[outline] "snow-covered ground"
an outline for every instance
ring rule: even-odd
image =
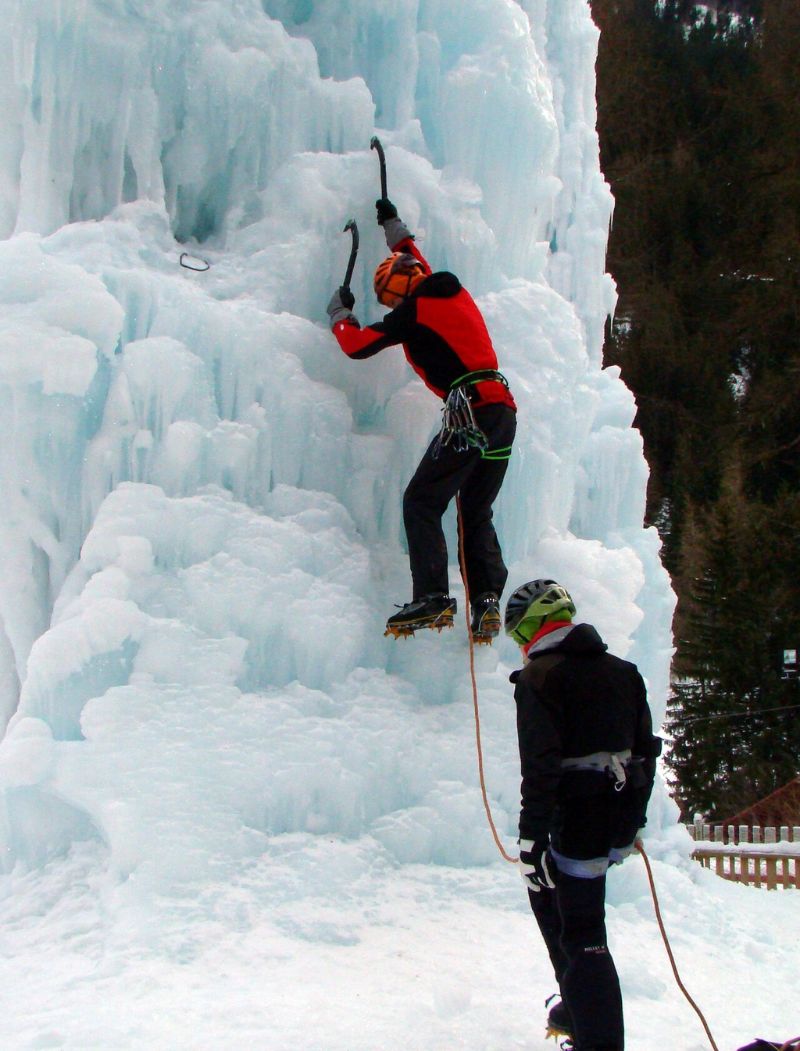
[[[372,134],[386,145],[390,193],[434,266],[454,270],[479,300],[520,409],[517,444],[496,513],[513,586],[536,575],[561,579],[613,648],[642,667],[657,722],[665,710],[673,601],[654,530],[641,527],[647,475],[630,392],[601,361],[603,323],[615,300],[603,262],[613,203],[599,168],[593,92],[597,35],[586,0],[231,0],[0,0],[0,238],[0,488],[4,506],[0,579],[0,772],[0,1048],[372,1050],[396,1043],[424,1051],[543,1047],[544,1000],[554,985],[519,878],[493,845],[479,791],[466,627],[400,644],[381,635],[386,615],[411,596],[400,514],[401,491],[438,420],[438,407],[395,349],[364,363],[345,360],[327,329],[324,307],[347,262],[346,219],[357,218],[362,242],[353,284],[361,320],[377,319],[370,273],[385,251],[373,217],[378,185]],[[800,915],[793,891],[769,893],[726,884],[690,860],[691,843],[662,784],[653,798],[647,841],[680,974],[705,1012],[721,1049],[800,1030],[794,994]],[[641,858],[610,875],[608,927],[623,985],[631,1050],[705,1048],[702,1027],[675,985],[659,937]],[[475,655],[487,784],[500,835],[513,852],[519,792],[513,702],[507,678],[518,656],[503,638]],[[203,274],[178,265],[184,249],[211,263]],[[464,606],[455,563],[451,587]]]
[[[295,835],[276,837],[261,857],[241,867],[234,880],[208,881],[193,899],[120,901],[120,886],[104,872],[108,857],[98,845],[83,843],[64,860],[35,873],[4,881],[1,1043],[2,1048],[137,1049],[313,1049],[317,1051],[371,1051],[399,1045],[417,1051],[495,1051],[555,1048],[543,1039],[544,998],[554,987],[516,872],[502,860],[489,866],[397,865],[371,843]],[[733,1051],[757,1034],[774,1038],[796,1035],[797,907],[792,891],[770,893],[726,883],[693,864],[691,868],[668,861],[654,863],[662,910],[682,979],[705,1013],[720,1051]],[[624,988],[629,1049],[641,1051],[669,1048],[692,1051],[709,1048],[700,1021],[677,988],[656,928],[641,858],[611,876],[609,919],[612,946]]]

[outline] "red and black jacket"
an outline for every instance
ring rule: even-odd
[[[498,369],[498,361],[484,320],[474,301],[455,275],[445,271],[434,273],[410,237],[399,242],[392,250],[411,253],[420,261],[428,275],[400,305],[384,316],[383,321],[361,328],[353,318],[334,324],[333,331],[344,353],[355,359],[368,358],[390,346],[402,344],[408,362],[430,390],[444,400],[454,382],[470,372]],[[473,407],[495,403],[505,404],[516,410],[513,397],[505,384],[498,380],[489,379],[476,382]]]

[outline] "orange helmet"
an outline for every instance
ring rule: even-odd
[[[398,306],[416,287],[427,275],[423,266],[416,257],[409,253],[396,252],[379,264],[374,274],[374,289],[379,302],[392,308]]]

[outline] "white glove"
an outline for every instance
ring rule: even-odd
[[[544,888],[553,890],[555,883],[550,866],[552,860],[549,855],[549,838],[540,840],[519,840],[520,854],[518,865],[521,877],[528,889],[535,893]]]

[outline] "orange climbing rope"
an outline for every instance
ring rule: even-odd
[[[666,932],[661,914],[659,903],[649,859],[641,842],[637,840],[635,844],[644,861],[646,868],[658,924],[671,966],[678,986],[698,1016],[705,1030],[713,1051],[719,1051],[704,1015],[685,987],[680,977]]]
[[[509,863],[517,863],[519,859],[508,854],[501,841],[493,818],[488,798],[485,779],[481,736],[480,719],[474,655],[475,648],[470,619],[470,597],[464,557],[464,539],[460,497],[457,495],[457,512],[460,568],[465,590],[465,611],[469,648],[470,673],[471,677],[478,767],[483,803],[490,829],[496,845],[502,857]]]

